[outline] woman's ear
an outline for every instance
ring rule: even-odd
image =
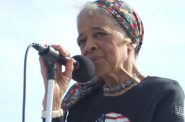
[[[134,51],[137,46],[137,43],[136,42],[133,42],[129,43],[128,48],[131,49],[129,50],[134,49]]]
[[[129,54],[134,56],[136,59],[136,51],[135,51],[137,47],[137,43],[136,42],[132,42],[128,44],[128,52]]]

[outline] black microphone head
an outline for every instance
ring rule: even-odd
[[[73,79],[78,82],[83,83],[88,81],[95,76],[95,67],[93,63],[88,57],[80,55],[75,56],[73,58],[80,64],[76,64],[78,65],[76,70],[75,68],[72,75],[72,77]]]

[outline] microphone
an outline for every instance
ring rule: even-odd
[[[76,81],[82,83],[84,83],[92,79],[95,75],[95,67],[93,63],[88,57],[80,55],[75,55],[77,56],[71,57],[75,60],[74,65],[74,69],[72,73],[72,78]],[[66,65],[68,58],[63,56],[64,55],[59,54],[59,52],[54,50],[53,48],[49,46],[45,47],[44,47],[37,43],[33,43],[33,47],[37,50],[39,55],[43,57],[46,61],[54,63],[57,62],[61,64],[62,65]]]

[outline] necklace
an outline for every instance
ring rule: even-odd
[[[133,86],[137,84],[137,83],[130,79],[125,82],[122,82],[121,84],[111,87],[105,84],[103,85],[103,89],[104,93],[112,93],[125,89],[130,88],[128,87]]]

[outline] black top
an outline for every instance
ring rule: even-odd
[[[184,122],[183,112],[184,102],[184,94],[182,89],[179,84],[175,81],[170,79],[155,77],[147,76],[142,82],[135,86],[125,93],[119,96],[104,96],[102,90],[99,90],[90,95],[87,96],[80,101],[71,108],[70,108],[66,118],[67,118],[67,122]],[[58,122],[60,121],[55,121]]]

